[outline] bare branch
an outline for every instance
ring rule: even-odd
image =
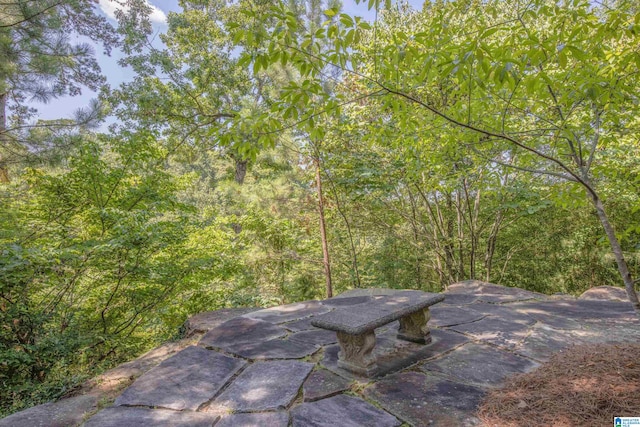
[[[590,148],[589,156],[583,171],[583,175],[586,176],[590,169],[593,161],[595,157],[595,153],[599,142],[600,132],[601,111],[596,113],[595,133],[592,144]]]
[[[535,174],[541,175],[545,175],[557,177],[571,182],[579,182],[574,177],[567,175],[550,171],[539,170],[535,169],[518,166],[511,163],[506,163],[493,158],[490,158],[481,153],[480,151],[473,147],[472,146],[473,151],[481,157],[488,161],[502,166]]]

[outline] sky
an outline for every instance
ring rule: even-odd
[[[96,98],[98,94],[84,87],[81,95],[73,97],[64,97],[50,100],[47,104],[35,103],[31,104],[39,111],[38,117],[45,120],[65,118],[71,118],[76,110],[88,106],[91,99]],[[123,56],[120,51],[114,50],[110,56],[105,55],[101,46],[96,45],[94,48],[96,57],[104,75],[111,87],[116,87],[123,83],[131,80],[134,75],[130,69],[121,67],[116,63]],[[166,19],[168,13],[182,11],[177,0],[146,0],[152,8],[151,21],[155,31],[161,33],[167,30]],[[366,1],[356,4],[354,0],[343,0],[343,12],[353,16],[360,16],[371,21],[374,17],[373,11],[367,10]],[[99,0],[96,5],[97,11],[107,17],[115,25],[115,10],[122,7],[118,2],[111,0]],[[422,4],[422,0],[411,0],[408,2],[418,9]]]

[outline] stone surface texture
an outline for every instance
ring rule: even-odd
[[[159,407],[177,410],[188,410],[195,411],[204,403],[210,400],[246,362],[240,359],[230,357],[195,346],[191,346],[173,356],[140,377],[116,399],[115,405]]]
[[[365,395],[378,403],[385,409],[411,425],[416,426],[469,426],[478,425],[478,421],[473,414],[485,393],[482,388],[473,386],[432,375],[426,375],[415,372],[405,372],[389,376],[365,390]]]
[[[231,350],[285,336],[287,332],[284,328],[265,321],[242,317],[238,317],[225,322],[205,334],[200,341],[200,344],[206,347],[218,348],[226,350],[231,349]]]
[[[281,359],[296,359],[303,358],[310,355],[318,350],[318,346],[313,343],[307,341],[287,340],[276,339],[268,341],[227,347],[227,351],[244,358],[258,360]]]
[[[42,404],[14,414],[0,420],[0,427],[64,427],[77,425],[82,421],[84,417],[95,409],[99,400],[94,394],[88,394],[61,400],[57,402]]]
[[[454,306],[450,305],[439,304],[430,308],[432,319],[429,326],[445,327],[450,326],[461,325],[467,323],[471,323],[480,320],[486,316],[486,315],[463,305]],[[448,295],[445,299],[448,300]]]
[[[487,391],[500,386],[511,376],[534,369],[558,351],[566,351],[573,344],[611,343],[640,340],[640,320],[626,301],[622,288],[593,288],[579,298],[568,296],[547,296],[533,292],[476,281],[466,281],[449,286],[441,303],[430,307],[429,335],[431,342],[425,345],[398,339],[399,321],[394,321],[375,329],[375,347],[365,358],[376,366],[376,377],[366,379],[339,366],[337,336],[336,332],[315,328],[312,322],[345,311],[352,326],[369,322],[386,314],[371,311],[373,301],[398,302],[408,305],[433,297],[417,291],[399,291],[391,289],[357,289],[325,301],[309,301],[261,310],[251,309],[228,309],[195,315],[186,325],[190,338],[174,343],[168,343],[97,378],[87,393],[29,409],[0,420],[0,427],[78,426],[101,427],[156,426],[160,427],[329,426],[476,426],[479,422],[475,416],[477,406]],[[404,328],[419,337],[427,333],[420,319]],[[102,407],[119,395],[114,405],[97,412]]]
[[[513,348],[524,340],[528,335],[531,325],[522,324],[506,319],[491,317],[485,317],[479,321],[450,327],[451,330],[470,336],[476,340],[504,347]]]
[[[243,371],[235,380],[211,405],[210,409],[214,410],[222,408],[238,412],[248,412],[284,409],[292,402],[298,393],[304,381],[315,365],[310,363],[294,361],[270,361],[268,362],[256,362]]]
[[[514,374],[528,372],[540,365],[531,360],[494,347],[481,344],[469,343],[457,349],[446,357],[428,362],[422,365],[422,369],[428,373],[432,371],[440,373],[447,377],[457,381],[482,386],[499,386],[505,378]]]
[[[374,425],[378,427],[394,427],[402,424],[395,417],[381,410],[361,399],[345,395],[337,396],[315,402],[301,404],[292,410],[292,425],[295,427],[306,427],[310,426],[325,427],[333,427],[337,426],[346,427],[358,427]]]
[[[289,414],[285,411],[279,411],[277,412],[247,413],[233,414],[223,417],[219,422],[215,424],[215,427],[287,427],[289,424]]]
[[[586,291],[578,297],[579,299],[592,300],[606,300],[626,302],[628,301],[628,297],[626,292],[623,288],[619,288],[610,286],[599,286],[590,289]]]
[[[187,336],[199,333],[204,333],[214,328],[231,319],[258,310],[254,307],[245,307],[241,308],[229,308],[206,312],[197,314],[189,318],[185,323],[185,331]]]
[[[261,320],[277,324],[325,313],[329,312],[332,309],[318,301],[307,301],[297,303],[279,306],[257,311],[244,315],[244,317]]]
[[[86,422],[83,427],[190,427],[210,427],[220,418],[216,415],[199,412],[185,412],[160,409],[134,408],[122,407],[112,407],[103,410]]]
[[[335,332],[326,330],[319,330],[314,328],[314,330],[302,331],[292,334],[288,337],[290,340],[299,341],[310,343],[318,345],[324,345],[333,344],[337,342],[337,336]]]
[[[359,335],[385,325],[391,322],[412,314],[444,300],[444,295],[409,291],[404,291],[393,295],[377,297],[372,301],[336,310],[330,313],[319,316],[312,320],[312,325],[320,328],[342,332],[352,335]]]
[[[322,304],[327,306],[334,307],[341,307],[357,305],[371,301],[372,297],[368,296],[356,296],[352,297],[340,297],[330,298],[322,301]]]
[[[305,402],[309,402],[332,396],[342,392],[348,390],[351,383],[349,380],[339,376],[325,369],[320,369],[315,371],[308,377],[303,386],[303,398]]]

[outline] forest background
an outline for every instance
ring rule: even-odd
[[[349,289],[374,286],[439,292],[458,280],[477,279],[540,292],[578,294],[595,285],[625,286],[633,304],[640,265],[640,98],[640,10],[633,1],[464,0],[426,3],[419,11],[406,4],[372,0],[360,6],[371,20],[344,13],[338,0],[291,1],[276,4],[254,0],[181,0],[181,11],[168,13],[166,30],[157,34],[150,19],[158,11],[143,0],[124,1],[109,20],[91,1],[5,0],[0,8],[0,416],[67,394],[89,377],[178,335],[188,315],[224,307],[265,306],[323,297]],[[39,120],[34,101],[55,102],[88,89],[100,91],[99,99],[78,110],[74,119]],[[113,48],[134,77],[116,88],[108,86],[94,56],[96,43],[109,54]]]

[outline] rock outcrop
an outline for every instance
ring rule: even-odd
[[[84,395],[33,408],[0,420],[0,426],[39,426],[76,425],[83,421],[83,413],[93,415],[86,420],[86,427],[211,425],[220,426],[320,426],[401,425],[477,425],[476,408],[487,391],[502,384],[509,376],[534,370],[556,352],[570,351],[573,344],[608,343],[640,340],[640,322],[630,304],[617,298],[617,290],[589,291],[579,298],[547,296],[533,292],[476,281],[452,284],[445,293],[445,301],[432,308],[432,343],[426,347],[396,339],[397,325],[393,323],[376,330],[378,358],[392,358],[396,352],[420,351],[420,359],[412,366],[375,379],[359,378],[337,366],[338,345],[330,332],[314,328],[309,321],[315,316],[333,310],[354,307],[380,295],[393,294],[394,290],[355,290],[329,300],[298,303],[250,312],[228,310],[201,314],[189,320],[189,337],[177,343],[168,344],[102,375]],[[115,398],[115,403],[95,414],[98,399]],[[100,397],[98,391],[106,385],[113,386]]]

